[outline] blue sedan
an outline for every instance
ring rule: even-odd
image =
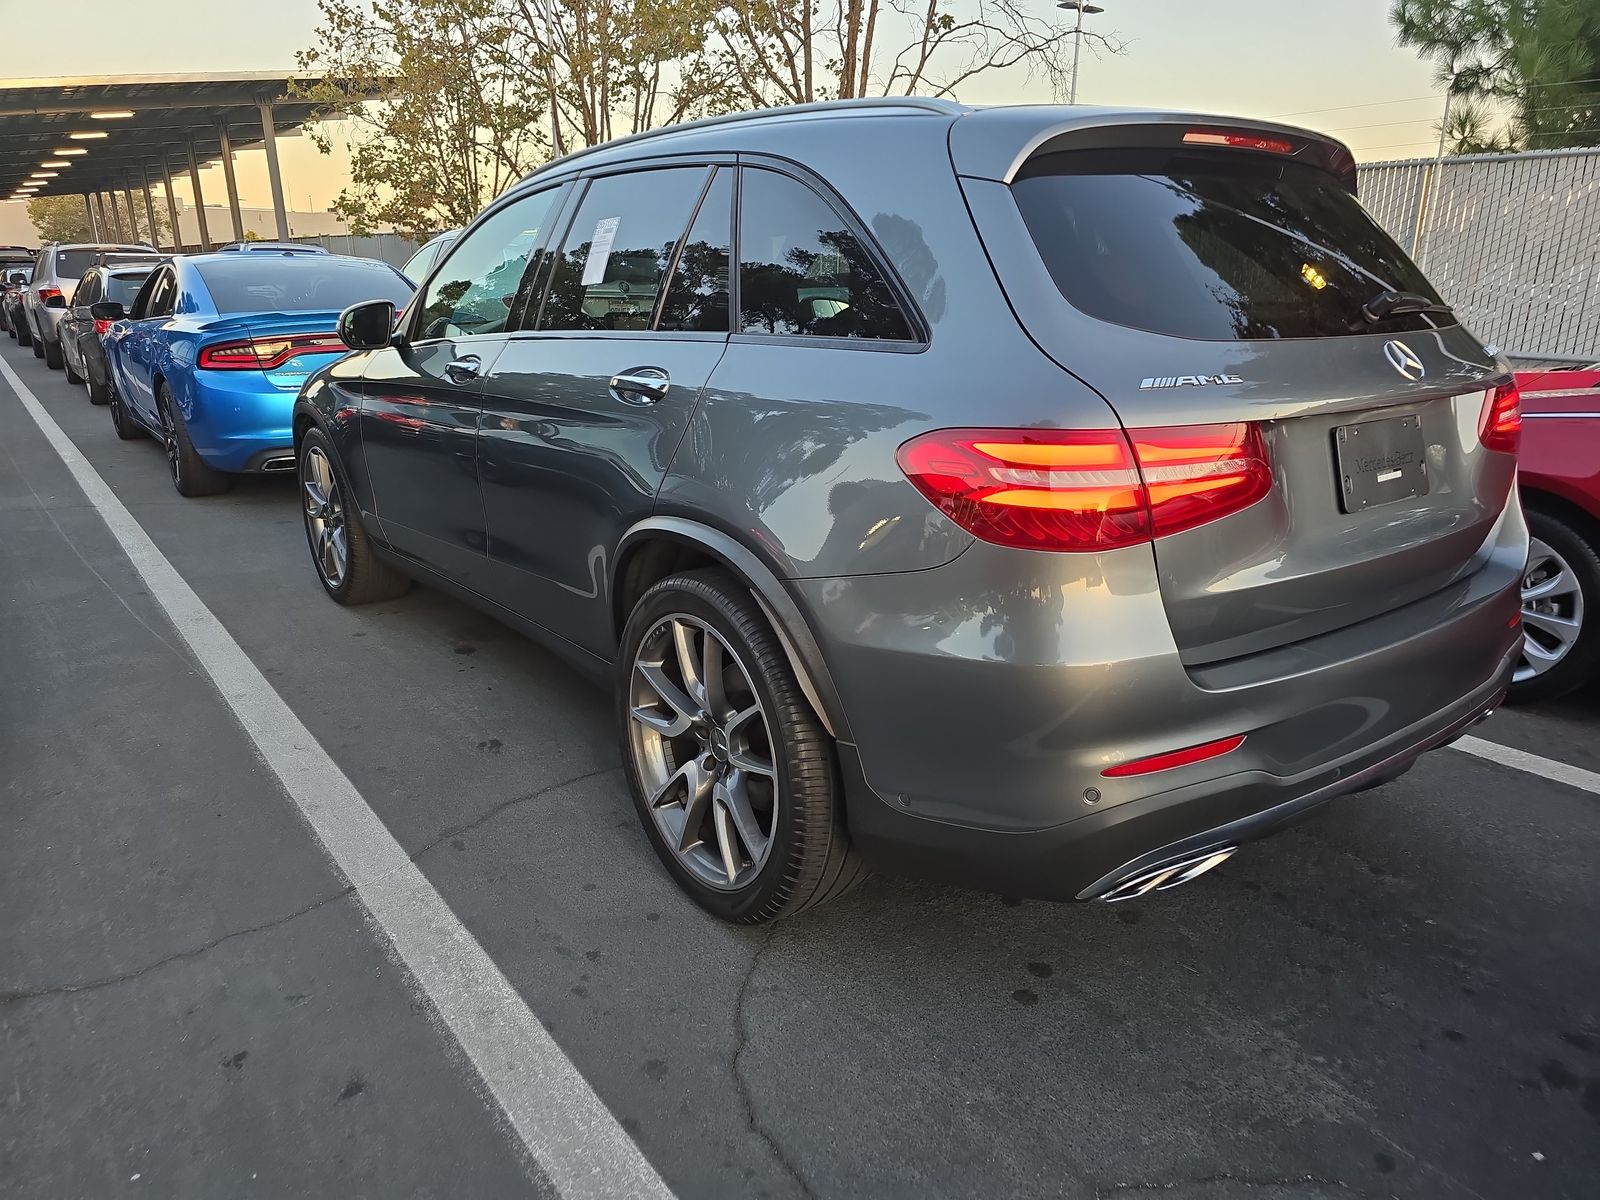
[[[377,261],[329,255],[226,252],[168,258],[148,277],[127,313],[117,304],[94,305],[95,317],[114,321],[102,338],[111,386],[111,414],[118,436],[127,440],[150,434],[166,446],[174,486],[186,497],[226,491],[232,473],[291,471],[294,467],[291,411],[300,386],[310,373],[347,352],[335,331],[339,313],[353,303],[382,299],[403,308],[412,294],[412,284],[394,268]]]

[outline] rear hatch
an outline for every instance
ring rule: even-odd
[[[972,211],[1018,317],[1046,352],[1105,397],[1137,448],[1142,428],[1255,425],[1273,478],[1263,499],[1154,542],[1166,614],[1186,663],[1201,664],[1262,651],[1353,624],[1438,592],[1479,566],[1512,484],[1515,455],[1486,450],[1479,426],[1506,368],[1447,312],[1398,311],[1441,302],[1420,272],[1355,199],[1353,165],[1342,147],[1302,132],[1182,118],[1144,119],[1133,125],[1091,121],[1039,139],[994,179],[963,178]],[[1406,293],[1404,302],[1378,300],[1383,293]]]

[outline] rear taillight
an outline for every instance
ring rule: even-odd
[[[199,355],[198,366],[206,369],[229,370],[266,370],[276,368],[301,353],[344,353],[347,348],[335,333],[265,336],[241,341],[221,343],[205,347]]]
[[[1522,419],[1520,409],[1520,392],[1515,382],[1507,382],[1496,387],[1485,404],[1481,421],[1480,440],[1486,449],[1515,455],[1518,451]]]
[[[38,298],[42,303],[53,298],[60,298],[63,294],[60,288],[50,286],[41,286],[38,291]]]
[[[900,447],[897,461],[911,482],[952,521],[985,541],[1017,548],[1053,551],[1098,551],[1136,544],[1217,520],[1257,502],[1269,492],[1273,480],[1258,425],[1231,424],[1119,430],[985,429],[939,430],[915,438]]]
[[[1258,135],[1205,130],[1189,130],[1183,137],[1184,144],[1213,146],[1246,149],[1279,154],[1291,154],[1295,148],[1293,143],[1286,140]]]
[[[110,320],[100,319],[94,319],[94,329],[96,334],[105,334],[110,330],[112,323]]]

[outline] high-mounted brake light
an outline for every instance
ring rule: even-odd
[[[1218,146],[1282,154],[1294,153],[1294,144],[1286,140],[1259,135],[1202,130],[1189,130],[1183,137],[1184,144]]]
[[[335,333],[266,336],[234,342],[219,343],[202,349],[197,363],[200,368],[222,370],[270,370],[282,365],[299,354],[344,353],[347,348]]]
[[[1239,748],[1246,739],[1242,734],[1212,742],[1172,751],[1106,768],[1101,772],[1102,776],[1114,778],[1143,775],[1171,769],[1223,756]]]
[[[1480,441],[1486,449],[1515,455],[1519,448],[1522,419],[1520,409],[1520,390],[1513,380],[1497,386],[1485,404],[1481,420]]]
[[[985,541],[1016,548],[1050,551],[1101,551],[1137,544],[1211,522],[1254,504],[1271,490],[1272,475],[1260,429],[1252,423],[1120,430],[988,429],[937,430],[902,444],[896,458],[910,482],[952,521]]]

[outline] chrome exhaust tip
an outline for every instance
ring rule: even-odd
[[[293,471],[296,467],[295,458],[291,455],[271,458],[264,461],[260,469],[264,473],[277,473]]]
[[[1121,901],[1157,892],[1170,890],[1192,881],[1228,860],[1238,850],[1237,845],[1208,850],[1139,874],[1121,882],[1095,898],[1108,903]]]

